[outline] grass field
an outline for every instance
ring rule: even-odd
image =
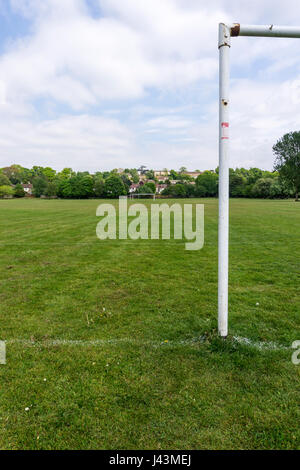
[[[96,238],[96,208],[100,201],[0,200],[1,242],[0,339],[7,341],[7,365],[0,365],[0,449],[300,449],[299,412],[299,366],[291,364],[292,342],[300,339],[299,291],[300,265],[299,233],[300,223],[300,204],[288,201],[231,200],[230,337],[224,341],[217,337],[217,199],[199,200],[205,204],[205,246],[200,252],[185,251],[183,241],[101,241]],[[248,342],[233,337],[248,338]]]

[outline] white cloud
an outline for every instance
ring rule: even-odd
[[[181,129],[185,130],[190,128],[192,123],[190,122],[192,121],[187,120],[175,115],[176,116],[162,116],[157,118],[151,119],[147,122],[146,121],[146,126],[152,130],[154,130],[157,132],[165,131],[166,130],[177,131]]]
[[[207,18],[200,12],[196,15],[179,10],[171,0],[167,0],[162,4],[156,0],[150,3],[129,1],[119,2],[102,0],[101,4],[104,8],[105,17],[94,19],[89,15],[83,0],[46,0],[42,3],[35,0],[13,1],[13,5],[24,14],[31,16],[34,22],[34,34],[12,45],[7,53],[0,59],[0,74],[7,85],[7,96],[9,100],[31,99],[37,96],[49,95],[57,101],[67,102],[72,108],[79,109],[109,99],[141,98],[148,87],[164,87],[171,88],[185,86],[202,78],[211,78],[217,70],[217,59],[210,55],[202,41],[204,33],[198,25],[205,19],[212,25],[217,23],[217,15],[211,15]],[[126,12],[126,18],[113,16],[114,6],[118,12]]]
[[[204,169],[217,166],[217,105],[216,101],[218,60],[217,45],[217,25],[219,21],[239,21],[245,23],[281,23],[294,24],[299,0],[286,0],[284,9],[280,0],[241,0],[200,2],[196,0],[93,0],[100,6],[102,17],[93,18],[85,0],[10,0],[15,13],[28,17],[31,25],[28,35],[14,41],[8,38],[5,51],[0,58],[0,115],[1,155],[4,165],[16,161],[25,165],[40,164],[96,169],[139,164],[143,158],[149,166],[185,166]],[[297,61],[299,41],[239,38],[232,41],[232,165],[260,165],[267,168],[272,166],[272,144],[283,132],[296,128],[298,120],[300,71]],[[51,116],[41,112],[36,104],[40,99],[55,110]],[[128,113],[121,122],[117,120],[117,103],[126,106]],[[154,91],[159,96],[149,109],[149,103]],[[165,135],[165,141],[157,141],[157,135]],[[289,70],[290,77],[279,77]],[[130,102],[137,111],[130,112]],[[169,114],[167,99],[169,95],[170,99]],[[107,108],[112,105],[111,114]]]
[[[50,164],[59,169],[68,166],[78,169],[86,169],[92,172],[101,169],[108,169],[118,167],[120,161],[128,161],[129,165],[132,161],[132,156],[136,151],[133,137],[130,131],[116,120],[94,116],[81,115],[79,116],[63,116],[54,120],[46,120],[37,123],[21,119],[6,122],[2,122],[0,126],[1,132],[0,144],[1,148],[1,156],[4,161],[12,155],[15,155],[15,162],[28,167],[35,165],[47,166]]]

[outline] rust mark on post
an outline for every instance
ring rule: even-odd
[[[240,25],[239,23],[235,23],[231,28],[231,35],[232,37],[236,37],[240,35]]]

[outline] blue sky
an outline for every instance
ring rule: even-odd
[[[60,169],[69,165],[76,170],[96,171],[119,167],[132,167],[144,164],[153,169],[165,168],[214,169],[218,163],[218,66],[217,31],[219,21],[259,24],[275,24],[300,25],[299,0],[273,1],[243,0],[213,0],[209,2],[197,0],[32,0],[0,0],[0,167],[16,163],[29,167],[36,165],[50,166]],[[231,166],[273,168],[272,145],[287,131],[299,129],[300,81],[299,40],[252,38],[235,38],[231,50]]]

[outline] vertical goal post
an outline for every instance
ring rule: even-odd
[[[230,127],[229,120],[229,107],[230,103],[229,99],[230,77],[230,56],[231,38],[240,36],[257,37],[300,38],[300,27],[265,25],[242,25],[238,23],[229,24],[219,23],[219,38],[218,42],[219,54],[219,227],[218,250],[218,325],[219,336],[226,338],[228,335],[228,285],[229,263],[229,131]]]

